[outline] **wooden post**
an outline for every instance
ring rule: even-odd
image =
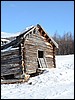
[[[21,48],[21,44],[19,44],[19,55],[21,56]],[[20,61],[19,63],[21,71],[22,71],[22,68],[21,63],[22,65],[21,61],[21,57],[20,58],[19,57]]]
[[[24,60],[24,48],[22,43],[21,46],[21,52],[22,60],[21,58],[22,62],[22,68],[23,76],[25,72],[24,71],[25,67],[24,69],[25,65]]]
[[[54,68],[56,68],[55,57],[55,46],[53,44],[53,56]]]

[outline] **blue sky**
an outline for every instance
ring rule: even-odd
[[[33,25],[40,24],[49,35],[53,36],[56,31],[57,31],[58,34],[63,35],[65,31],[66,32],[72,32],[70,33],[74,34],[74,1],[1,1],[1,32],[15,33],[23,30],[27,27],[31,25]]]

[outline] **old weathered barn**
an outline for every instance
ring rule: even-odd
[[[27,73],[27,74],[36,73],[36,70],[39,68],[50,68],[54,67],[54,68],[56,67],[55,60],[55,48],[58,48],[58,44],[50,37],[48,35],[44,30],[38,23],[36,26],[33,26],[29,28],[22,32],[21,33],[20,35],[16,36],[16,38],[15,38],[11,41],[1,46],[1,77],[10,78],[12,76],[14,78],[15,78],[22,75],[22,74]]]

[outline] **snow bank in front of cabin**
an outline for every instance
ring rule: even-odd
[[[63,55],[61,56],[56,56],[56,68],[46,69],[43,74],[30,78],[30,80],[26,83],[16,84],[12,84],[6,85],[8,84],[2,84],[1,87],[1,99],[74,99],[74,55]],[[30,84],[31,83],[33,84]]]

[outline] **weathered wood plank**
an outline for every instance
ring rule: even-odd
[[[53,60],[53,55],[45,55],[45,57],[51,59],[52,58]]]
[[[17,58],[21,59],[21,56],[19,55],[12,55],[10,56],[6,57],[8,56],[2,57],[1,56],[1,61],[2,61],[9,60],[7,61],[12,60]]]
[[[47,64],[53,65],[54,63],[52,60],[51,62],[47,62]]]
[[[45,38],[44,37],[39,35],[40,34],[33,34],[33,38],[36,39],[41,40],[43,42]],[[30,37],[30,39],[31,39],[31,38]]]
[[[21,55],[12,55],[8,57],[6,57],[6,56],[1,58],[1,61],[9,60],[8,61],[17,59],[17,58],[21,59],[22,58]]]
[[[35,52],[34,54],[34,50],[32,53],[28,52],[26,52],[26,55],[33,56],[31,57],[35,56],[36,58],[37,54]]]
[[[9,84],[22,83],[27,82],[27,80],[21,79],[13,79],[11,80],[3,80],[2,79],[1,84]]]
[[[49,53],[53,53],[53,49],[49,49],[47,48],[46,47],[45,52]]]
[[[53,61],[53,58],[47,57],[45,58],[47,62],[49,62]]]
[[[36,69],[26,69],[26,73],[29,74],[36,73]]]
[[[27,52],[28,53],[32,53],[37,54],[36,50],[27,50],[26,52],[25,50],[25,54]]]
[[[30,65],[34,66],[38,64],[37,62],[28,61],[27,60],[25,64],[29,65],[30,67]]]
[[[12,56],[7,57],[5,56],[5,58],[2,57],[2,59],[6,59],[4,60],[5,61],[5,60],[15,60],[15,59],[21,59],[22,58],[21,55],[17,55],[17,56],[14,55],[14,56],[12,55]],[[3,61],[3,60],[2,61]]]
[[[54,65],[52,64],[48,64],[48,68],[54,68]]]
[[[33,38],[27,38],[29,39],[25,42],[28,43],[26,42],[30,43],[29,42],[34,44],[36,42],[40,43],[40,41],[43,45],[47,45],[44,43],[48,40],[45,40],[45,38],[38,35],[39,36],[33,35]],[[49,41],[48,43],[50,44]]]
[[[19,68],[20,69],[15,68],[14,69],[6,70],[1,70],[1,76],[13,74],[18,74],[19,73],[20,74],[21,73],[21,69]]]
[[[12,63],[17,64],[21,63],[21,60],[19,58],[17,58],[13,60],[3,60],[2,59],[1,64],[14,64]]]
[[[28,43],[24,45],[29,45],[25,48],[27,48],[31,49],[33,47],[29,47],[32,46],[35,48],[36,47],[37,48],[41,47],[41,48],[53,50],[53,48],[49,47],[51,46],[41,44],[41,42],[39,43],[35,43],[35,45],[29,44]]]
[[[19,55],[19,49],[14,49],[16,50],[8,50],[10,51],[1,52],[1,57],[6,57],[4,56],[12,55],[16,54]]]
[[[10,68],[6,67],[8,68],[4,67],[2,67],[1,70],[1,72],[10,70],[10,71],[14,70],[18,71],[16,70],[20,69],[19,65],[18,67],[14,67]]]
[[[37,62],[37,58],[35,57],[36,58],[30,57],[25,58],[26,62],[27,61]]]
[[[9,69],[15,68],[19,68],[21,66],[18,64],[5,64],[1,65],[1,70],[6,69],[6,70]]]
[[[29,44],[36,45],[38,42],[39,46],[41,44],[46,46],[46,44],[42,41],[35,39],[31,40],[33,41],[29,40],[31,41],[26,41],[25,44]]]

